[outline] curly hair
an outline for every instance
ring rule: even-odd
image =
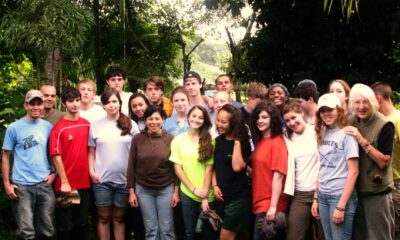
[[[189,110],[188,115],[188,119],[192,112],[197,109],[201,111],[203,114],[203,123],[199,130],[198,135],[199,133],[199,161],[203,162],[208,160],[213,157],[214,147],[212,143],[212,138],[210,132],[212,125],[209,115],[206,109],[203,107],[199,105],[195,105]]]
[[[104,105],[108,104],[109,98],[114,95],[116,96],[118,100],[120,105],[119,112],[119,117],[117,121],[117,126],[121,131],[121,136],[126,136],[124,135],[130,134],[132,127],[131,119],[123,113],[121,112],[122,102],[121,98],[118,91],[113,88],[106,88],[104,92],[102,94],[100,98],[102,104]]]
[[[256,107],[251,115],[251,122],[250,122],[252,133],[254,133],[256,142],[258,142],[263,136],[262,132],[258,129],[257,124],[258,118],[259,120],[259,115],[262,111],[266,111],[269,115],[271,119],[270,124],[270,133],[271,137],[274,137],[283,133],[282,126],[280,119],[280,114],[279,110],[276,106],[271,103],[263,101],[256,106]]]

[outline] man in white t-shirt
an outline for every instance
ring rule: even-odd
[[[84,118],[90,122],[91,123],[92,123],[101,118],[106,116],[106,113],[103,108],[95,104],[94,105],[94,100],[97,88],[96,89],[96,84],[93,80],[86,78],[85,78],[78,83],[78,89],[81,94],[81,103],[79,113],[80,111],[80,117]]]
[[[122,101],[122,105],[121,110],[125,115],[129,116],[129,99],[132,94],[132,92],[126,92],[124,91],[124,87],[127,81],[126,80],[126,73],[124,69],[119,65],[112,65],[107,68],[106,77],[105,75],[107,85],[111,88],[115,88],[119,93]],[[96,104],[100,104],[100,98],[96,96],[95,102]]]

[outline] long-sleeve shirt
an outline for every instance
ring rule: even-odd
[[[161,188],[167,186],[176,180],[176,178],[174,173],[173,164],[168,160],[171,153],[171,143],[173,136],[167,132],[163,131],[161,135],[150,134],[145,131],[143,131],[136,135],[132,140],[129,157],[128,168],[128,173],[127,184],[128,188],[133,188],[136,182],[141,185],[146,187]]]

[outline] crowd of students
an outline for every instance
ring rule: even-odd
[[[163,97],[164,85],[162,77],[154,76],[144,81],[143,94],[124,92],[126,76],[121,66],[111,66],[107,71],[106,78],[108,86],[100,96],[96,96],[96,83],[89,79],[82,79],[75,88],[66,87],[60,95],[65,114],[55,108],[56,92],[53,86],[45,84],[38,90],[29,90],[25,98],[26,115],[8,126],[3,144],[2,163],[3,183],[8,196],[12,201],[19,239],[86,239],[89,207],[94,203],[98,239],[130,239],[132,229],[136,239],[305,239],[399,239],[400,171],[400,114],[391,101],[391,87],[386,83],[378,82],[371,86],[356,83],[352,88],[343,80],[332,80],[327,93],[320,96],[316,83],[307,79],[298,83],[291,95],[285,85],[276,82],[268,88],[261,83],[249,83],[246,105],[233,101],[230,96],[233,86],[229,74],[219,75],[215,82],[217,93],[212,98],[201,94],[202,80],[198,73],[189,70],[183,78],[183,86],[176,87],[171,93],[171,98]],[[12,168],[10,162],[11,152],[14,156]]]

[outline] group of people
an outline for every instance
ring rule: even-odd
[[[392,106],[390,85],[380,81],[371,86],[356,84],[351,88],[344,80],[332,80],[326,94],[320,96],[316,83],[311,80],[303,80],[295,88],[291,96],[286,86],[277,82],[268,88],[262,83],[249,83],[246,105],[231,100],[232,83],[229,74],[219,75],[215,81],[217,92],[212,98],[201,94],[202,82],[200,75],[192,70],[184,74],[182,85],[172,90],[170,98],[163,96],[164,84],[162,77],[152,76],[144,82],[143,93],[125,93],[126,74],[120,66],[111,66],[106,73],[107,87],[100,96],[96,96],[96,83],[88,78],[80,81],[76,88],[68,87],[61,92],[61,103],[66,112],[61,112],[55,107],[56,93],[54,86],[44,85],[38,90],[29,90],[25,97],[26,115],[8,126],[3,144],[2,165],[3,181],[6,193],[12,201],[17,227],[17,236],[22,239],[52,239],[57,232],[57,239],[85,239],[89,211],[93,196],[96,209],[97,235],[98,239],[127,239],[132,222],[128,213],[130,209],[136,209],[135,215],[144,227],[144,239],[176,239],[177,229],[184,229],[184,239],[355,239],[395,239],[395,214],[397,221],[399,212],[400,166],[400,112]],[[12,169],[10,163],[11,151],[14,157]],[[183,221],[184,227],[180,226],[176,221]]]

